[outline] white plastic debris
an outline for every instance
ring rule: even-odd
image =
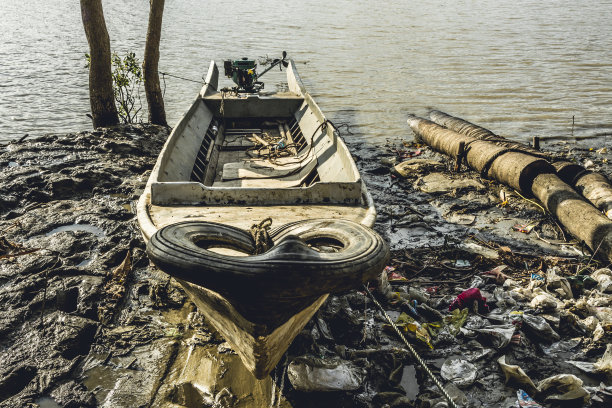
[[[598,289],[603,293],[612,293],[612,270],[608,268],[603,268],[597,270],[590,276],[598,282]]]
[[[553,329],[549,324],[543,317],[530,315],[525,313],[522,317],[523,325],[527,332],[533,335],[538,338],[538,340],[550,343],[560,340],[559,334],[553,330]]]
[[[450,381],[459,387],[466,387],[472,384],[476,380],[477,374],[477,369],[475,365],[463,359],[447,359],[443,364],[441,368],[441,375],[445,380]]]
[[[506,356],[501,356],[497,361],[505,377],[505,383],[509,385],[517,385],[526,390],[528,394],[534,395],[537,390],[535,385],[528,375],[524,371],[520,366],[516,365],[506,364]]]
[[[538,394],[548,402],[555,401],[581,401],[585,403],[589,400],[590,396],[589,392],[586,389],[582,387],[583,381],[574,375],[568,374],[561,374],[549,377],[541,381],[538,385]]]
[[[289,380],[295,389],[299,391],[345,391],[358,389],[362,384],[365,377],[365,373],[363,369],[354,365],[348,361],[336,359],[328,360],[312,357],[298,357],[289,364],[287,372]]]

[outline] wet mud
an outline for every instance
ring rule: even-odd
[[[5,407],[385,407],[446,407],[440,392],[416,362],[363,289],[331,297],[298,336],[269,378],[258,382],[243,367],[237,355],[206,322],[176,283],[149,264],[135,218],[135,205],[168,132],[165,128],[142,125],[93,132],[45,136],[0,147],[0,406]],[[609,376],[592,368],[602,357],[610,340],[610,295],[599,293],[596,282],[571,278],[590,275],[606,266],[565,233],[552,217],[531,200],[466,170],[454,171],[450,160],[408,140],[393,140],[385,146],[370,146],[348,136],[346,140],[374,197],[379,213],[375,229],[390,242],[394,255],[380,282],[370,282],[370,289],[421,354],[449,392],[461,406],[515,407],[518,388],[530,388],[515,378],[508,381],[499,359],[505,356],[505,365],[518,365],[535,384],[556,374],[569,374],[579,378],[591,399],[554,400],[555,391],[530,389],[545,406],[607,406]],[[609,174],[609,153],[585,142],[555,145],[558,153]],[[477,287],[490,306],[487,312],[469,307],[450,313],[449,306],[461,292]],[[543,310],[521,288],[538,289],[542,275],[555,307]],[[491,335],[489,328],[513,334],[508,343]],[[565,279],[572,284],[572,294],[563,293]],[[426,333],[411,331],[414,320]],[[540,317],[557,336],[543,330]]]

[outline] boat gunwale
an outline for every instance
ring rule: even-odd
[[[176,143],[178,130],[182,128],[182,123],[193,109],[207,97],[217,93],[219,71],[214,59],[210,63],[204,84],[191,106],[182,116],[175,126],[165,143],[152,170],[144,190],[137,204],[137,220],[142,231],[143,237],[147,241],[158,229],[153,220],[149,211],[150,207],[154,205],[151,198],[153,184],[160,183],[197,184],[203,186],[200,188],[207,188],[201,183],[181,181],[173,182],[158,182],[160,169],[165,153]],[[289,90],[299,96],[303,97],[310,110],[322,124],[327,120],[317,104],[307,91],[295,67],[294,61],[290,59],[287,71]],[[373,226],[376,216],[376,212],[372,198],[359,172],[352,157],[350,163],[352,172],[358,176],[357,181],[344,183],[334,182],[336,184],[348,184],[352,185],[359,184],[361,205],[366,207],[367,211],[360,223],[369,227]],[[349,151],[342,137],[334,137],[333,129],[330,125],[326,130],[328,137],[331,136],[336,143],[350,155]],[[321,202],[320,205],[335,205],[353,207],[356,204],[334,203]],[[233,187],[214,187],[219,191],[236,189]],[[274,189],[266,188],[255,188],[254,190],[265,192]],[[211,205],[204,203],[191,203],[198,206]],[[331,184],[331,182],[317,182],[322,185]],[[301,205],[301,203],[285,203],[289,205]],[[307,187],[299,187],[300,191],[304,191]],[[231,207],[233,204],[217,204]],[[294,81],[289,80],[289,75],[293,76]],[[317,203],[303,203],[305,205]],[[263,206],[267,204],[254,204]],[[249,189],[239,188],[244,191]],[[282,188],[286,190],[291,188]]]

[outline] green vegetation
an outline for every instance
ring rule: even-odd
[[[140,88],[143,81],[143,77],[141,65],[134,52],[129,52],[122,58],[114,51],[111,57],[112,68],[113,90],[115,102],[118,112],[120,118],[123,123],[136,123],[142,121],[140,115],[142,108],[142,104],[140,94]],[[90,64],[90,54],[85,54],[88,68]]]

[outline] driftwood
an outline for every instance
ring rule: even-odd
[[[552,164],[556,168],[559,176],[563,181],[573,187],[596,207],[606,215],[610,219],[612,219],[612,183],[603,174],[592,172],[577,164],[563,161]]]
[[[477,139],[442,127],[428,120],[411,115],[407,121],[415,133],[426,143],[436,150],[454,157],[461,142],[465,143],[465,157],[469,166],[487,176],[512,187],[526,194],[531,194],[538,198],[551,213],[556,216],[570,233],[588,245],[593,252],[612,260],[612,222],[593,206],[585,201],[573,188],[562,181],[556,173],[555,168],[545,160],[524,152],[499,146],[491,141]]]

